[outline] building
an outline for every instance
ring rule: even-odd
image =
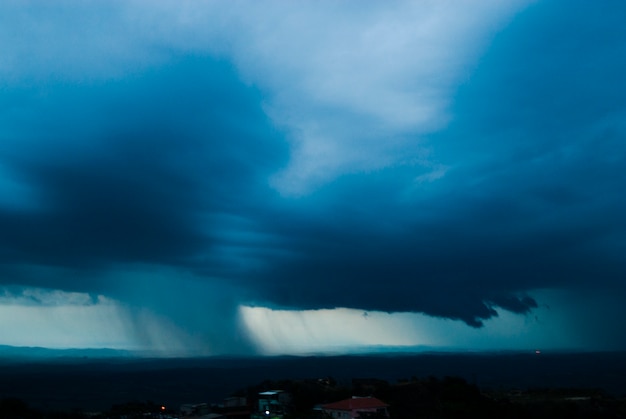
[[[251,415],[252,419],[282,419],[287,412],[291,401],[291,397],[290,394],[282,390],[274,390],[270,391],[265,391],[258,394],[257,411]]]
[[[339,401],[321,406],[321,410],[328,416],[334,419],[354,419],[358,418],[362,419],[367,418],[389,418],[388,409],[388,405],[377,398],[371,397],[352,397],[352,398]]]

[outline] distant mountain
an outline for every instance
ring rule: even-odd
[[[137,356],[133,351],[121,350],[106,348],[67,349],[54,349],[39,347],[25,347],[4,345],[0,345],[0,360],[6,361],[17,360],[27,360],[43,359],[47,360],[54,359],[70,359],[93,358],[99,359],[102,358],[131,358]]]

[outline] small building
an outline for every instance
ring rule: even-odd
[[[382,401],[374,397],[354,397],[343,400],[321,406],[322,411],[328,416],[333,419],[354,419],[358,418],[362,419],[369,418],[389,418],[388,405]]]
[[[288,412],[289,405],[291,401],[291,397],[290,394],[282,390],[273,390],[269,391],[265,391],[258,394],[257,411],[251,415],[252,419],[282,419],[284,415]]]

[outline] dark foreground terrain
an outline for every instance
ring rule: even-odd
[[[106,359],[75,358],[4,360],[0,362],[0,400],[24,400],[29,407],[43,411],[62,410],[104,411],[116,404],[123,404],[132,401],[152,401],[155,405],[178,406],[184,403],[217,402],[237,391],[267,380],[296,380],[333,377],[338,386],[348,387],[355,378],[376,378],[387,382],[399,389],[405,388],[423,392],[424,383],[445,383],[444,376],[458,377],[466,385],[493,399],[519,400],[543,398],[547,394],[559,394],[557,389],[573,389],[562,394],[573,400],[587,400],[589,394],[621,399],[626,395],[626,353],[610,353],[531,354],[523,353],[483,354],[440,354],[309,357],[169,359],[110,358]]]

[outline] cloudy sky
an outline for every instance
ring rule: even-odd
[[[380,2],[355,0],[342,2],[148,1],[41,2],[3,1],[0,10],[0,345],[57,347],[108,347],[177,355],[317,353],[426,348],[473,350],[549,348],[583,350],[626,349],[626,154],[626,6],[620,1],[438,0]]]

